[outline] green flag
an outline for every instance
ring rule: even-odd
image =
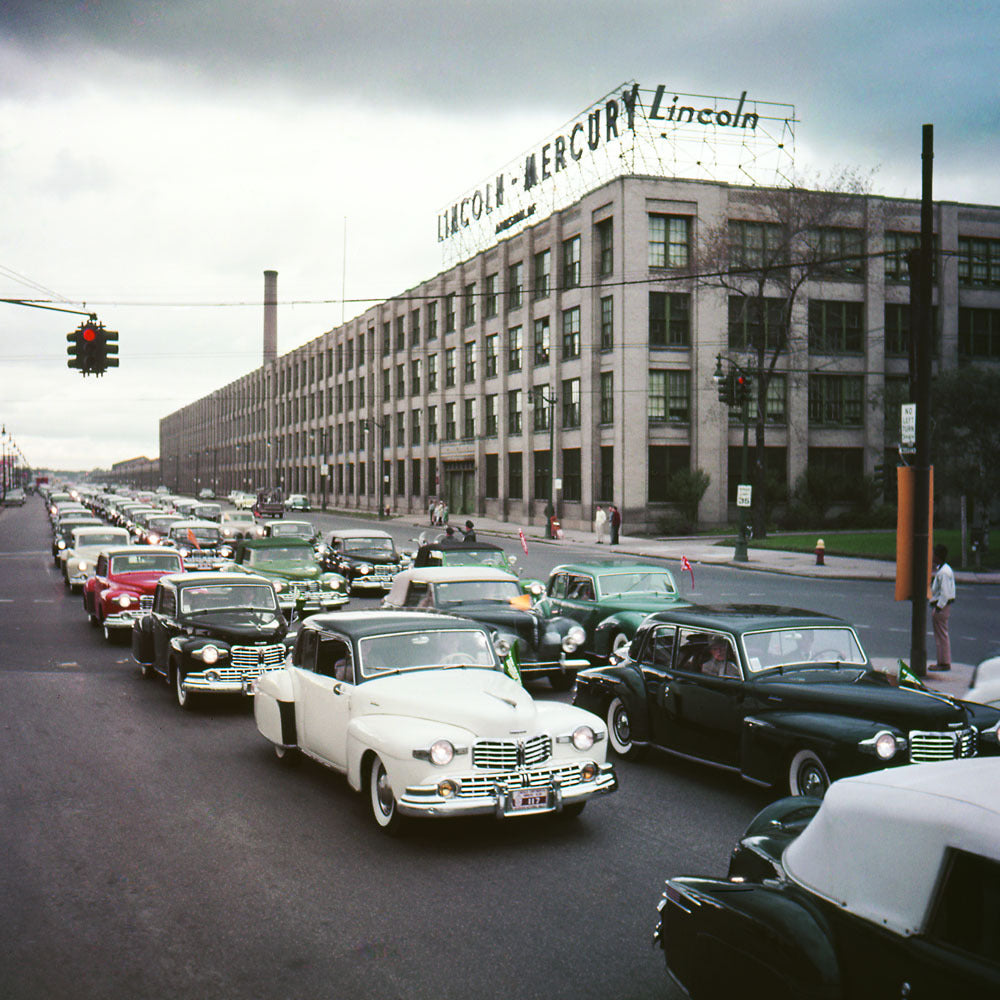
[[[920,689],[927,689],[919,677],[909,669],[908,666],[902,659],[898,659],[898,673],[900,686],[906,685],[916,687]]]
[[[521,683],[521,676],[518,664],[516,650],[516,644],[512,644],[503,664],[505,673],[517,682]]]

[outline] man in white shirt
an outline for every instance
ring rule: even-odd
[[[931,596],[932,622],[937,654],[937,663],[927,669],[938,671],[948,671],[951,667],[951,659],[949,629],[949,619],[951,606],[954,602],[956,594],[954,573],[947,561],[948,549],[943,545],[936,545],[934,549],[934,572],[931,584]]]

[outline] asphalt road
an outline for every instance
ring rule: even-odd
[[[592,803],[577,822],[540,817],[501,822],[483,819],[419,823],[405,839],[388,839],[373,828],[364,801],[338,776],[308,761],[291,770],[279,766],[240,701],[216,704],[192,714],[178,710],[165,684],[141,680],[126,646],[110,646],[88,624],[78,595],[69,596],[51,565],[48,522],[38,499],[0,515],[0,717],[3,727],[0,894],[0,995],[7,1000],[47,998],[358,998],[362,1000],[473,998],[676,998],[650,937],[663,878],[672,874],[723,874],[731,846],[769,795],[725,774],[660,756],[619,764],[620,792]],[[534,545],[524,567],[533,576],[567,555]],[[732,572],[697,577],[706,598],[718,599]],[[744,573],[730,598],[751,599]],[[836,595],[810,588],[808,597],[834,604]],[[859,583],[859,608],[872,600]],[[535,696],[552,694],[542,682]]]

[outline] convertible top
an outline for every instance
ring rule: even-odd
[[[983,757],[912,765],[841,779],[830,787],[816,816],[784,853],[783,864],[790,879],[860,917],[904,935],[919,933],[927,916],[929,904],[950,847],[1000,861],[1000,758]]]
[[[484,631],[483,626],[469,619],[446,614],[382,609],[370,609],[362,611],[339,611],[332,613],[311,615],[303,621],[301,627],[346,634],[356,639],[368,636],[383,634],[388,631],[409,630],[430,631],[453,630],[457,628]]]

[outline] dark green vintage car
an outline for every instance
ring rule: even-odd
[[[669,570],[661,564],[608,559],[556,566],[550,573],[545,596],[537,605],[544,613],[571,618],[583,627],[588,637],[584,649],[594,662],[606,662],[611,654],[628,646],[642,621],[651,613],[688,604],[679,595],[675,581]]]
[[[420,568],[431,566],[485,566],[497,568],[517,576],[521,576],[516,557],[510,555],[502,548],[493,544],[482,542],[472,543],[447,539],[442,539],[435,542],[425,542],[420,545],[414,558],[413,567]],[[536,599],[545,592],[545,586],[540,580],[528,578],[520,578],[521,590]]]
[[[608,720],[610,746],[622,757],[634,757],[647,745],[731,770],[755,784],[789,789],[790,794],[822,796],[833,779],[905,764],[999,754],[1000,710],[959,700],[913,686],[895,686],[886,675],[873,670],[851,625],[842,619],[809,611],[769,606],[719,605],[681,608],[648,616],[626,653],[609,665],[579,672],[574,703]]]

